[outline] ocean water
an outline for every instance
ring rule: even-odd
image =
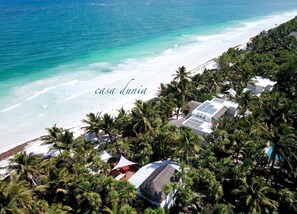
[[[297,15],[297,0],[264,0],[260,1],[252,0],[216,0],[212,1],[202,0],[51,0],[0,0],[0,140],[0,145],[11,146],[25,141],[44,133],[44,128],[55,124],[71,127],[78,123],[87,112],[105,111],[131,102],[137,96],[105,95],[95,95],[94,91],[98,88],[116,88],[119,92],[129,80],[134,79],[131,84],[137,88],[145,88],[150,91],[157,87],[161,80],[167,80],[178,66],[185,64],[190,68],[194,67],[225,50],[230,45],[236,45],[266,28],[273,27],[279,20],[283,22]]]

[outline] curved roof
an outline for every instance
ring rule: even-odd
[[[150,175],[140,186],[139,189],[142,194],[146,197],[151,200],[159,203],[163,201],[166,197],[167,196],[163,191],[163,187],[167,184],[173,182],[174,176],[174,175],[177,171],[174,167],[169,164],[168,164],[161,166],[155,170]]]
[[[170,164],[173,167],[177,170],[179,170],[180,166],[179,167],[178,163],[171,161],[158,161],[146,165],[139,169],[129,180],[130,183],[137,188],[139,188],[142,183],[158,168],[161,166]]]

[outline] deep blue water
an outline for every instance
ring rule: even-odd
[[[33,78],[38,79],[53,75],[59,71],[43,72],[57,66],[75,62],[86,63],[93,61],[118,62],[126,57],[130,57],[134,55],[125,49],[133,50],[133,45],[138,43],[142,44],[153,39],[180,36],[186,33],[198,31],[205,32],[215,26],[223,26],[233,21],[242,20],[288,10],[297,9],[297,1],[293,0],[215,0],[211,1],[205,0],[98,0],[0,0],[0,84],[2,91],[15,81],[29,80]],[[145,49],[141,54],[149,54],[149,50]]]

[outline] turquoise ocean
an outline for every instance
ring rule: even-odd
[[[7,148],[30,139],[44,133],[43,129],[56,123],[70,127],[82,118],[86,113],[106,110],[106,108],[115,108],[117,102],[122,102],[118,96],[98,96],[93,93],[99,87],[122,87],[130,78],[135,78],[135,87],[147,87],[149,91],[152,84],[162,79],[162,72],[174,72],[174,68],[166,65],[171,64],[176,68],[184,62],[177,59],[189,59],[189,66],[199,65],[198,62],[207,60],[203,55],[194,57],[197,49],[208,51],[209,47],[219,52],[224,44],[229,44],[226,37],[231,38],[246,36],[256,27],[255,33],[262,28],[275,26],[272,22],[287,16],[287,20],[297,14],[297,0],[215,0],[211,1],[203,0],[23,0],[0,0],[0,146]],[[154,73],[160,74],[160,78],[153,80],[149,74]],[[271,17],[271,22],[264,22]],[[126,96],[124,100],[129,101]]]

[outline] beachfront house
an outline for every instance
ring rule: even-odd
[[[176,162],[168,161],[157,161],[144,166],[137,171],[128,181],[137,188],[139,196],[151,203],[152,205],[166,209],[169,209],[173,205],[176,198],[176,190],[174,190],[168,194],[163,191],[163,187],[168,184],[174,181],[174,177],[175,173],[179,170],[179,166]]]
[[[217,98],[215,98],[209,101],[210,100],[208,100],[203,103],[194,110],[193,111],[190,117],[185,120],[181,125],[181,127],[185,127],[190,128],[193,132],[194,133],[202,137],[211,133],[212,133],[213,122],[218,120],[220,118],[225,114],[227,114],[232,117],[236,117],[238,113],[238,110],[239,104],[230,100],[223,99]]]
[[[260,96],[263,91],[268,91],[268,92],[272,91],[274,86],[277,82],[273,81],[269,80],[271,79],[261,77],[259,76],[254,76],[249,82],[246,88],[244,88],[243,92],[245,92],[249,90],[257,96]]]

